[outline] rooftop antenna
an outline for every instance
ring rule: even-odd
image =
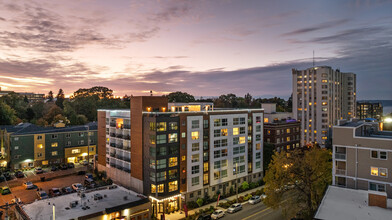
[[[313,52],[313,69],[315,66],[315,62],[314,49]]]

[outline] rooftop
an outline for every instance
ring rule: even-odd
[[[25,212],[32,220],[45,219],[51,218],[53,209],[53,205],[55,205],[55,211],[56,219],[76,219],[79,217],[95,214],[104,214],[125,209],[149,202],[147,198],[140,198],[137,193],[116,185],[115,184],[113,189],[106,187],[101,190],[96,190],[91,192],[85,193],[85,198],[81,198],[77,193],[74,193],[37,201],[30,204],[23,205],[22,208]],[[77,207],[70,208],[70,203],[74,201],[78,201]],[[94,194],[100,194],[103,198],[99,200],[94,200]],[[84,206],[88,206],[88,209],[83,209]]]
[[[370,219],[379,220],[386,219],[390,220],[392,215],[392,209],[385,209],[378,207],[372,206],[368,206],[368,191],[351,189],[338,187],[334,186],[329,186],[325,195],[322,201],[314,218],[319,219],[327,220],[332,219]]]
[[[90,130],[97,130],[98,124],[97,126],[97,122],[91,122],[84,125],[71,126],[55,128],[57,127],[43,127],[39,126],[29,123],[21,123],[17,125],[13,126],[12,125],[0,126],[0,129],[6,129],[8,133],[9,132],[13,132],[12,136],[13,135],[24,135],[29,134],[50,133],[64,132],[79,131],[83,131],[87,130],[88,125]]]

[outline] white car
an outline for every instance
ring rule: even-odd
[[[266,199],[264,198],[268,197],[264,194],[262,194],[261,197],[262,199]]]
[[[242,204],[240,203],[236,203],[232,205],[228,208],[227,212],[230,213],[234,213],[238,211],[242,210]]]
[[[249,200],[249,204],[255,204],[261,202],[261,200],[260,196],[255,195],[257,196],[252,196]]]
[[[221,218],[225,216],[225,212],[221,210],[216,210],[213,214],[212,212],[211,218],[215,220]]]
[[[72,184],[72,189],[76,191],[78,191],[84,188],[82,184],[80,183],[76,183]]]
[[[23,186],[26,188],[24,189],[30,189],[34,188],[34,184],[31,182],[26,182],[24,184],[23,182]]]

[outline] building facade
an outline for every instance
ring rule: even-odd
[[[194,106],[187,111],[171,112],[166,97],[153,97],[131,97],[131,110],[98,110],[98,146],[99,150],[98,169],[107,171],[107,175],[117,183],[149,196],[157,207],[158,213],[171,209],[178,210],[183,202],[195,201],[200,197],[212,196],[218,193],[226,194],[233,187],[245,181],[252,182],[261,180],[263,176],[262,156],[263,142],[263,109],[241,110],[222,110],[214,111],[212,109],[197,111],[191,109],[200,109]],[[176,105],[179,110],[183,108]],[[121,138],[116,134],[122,134]],[[125,126],[131,128],[126,130]],[[121,123],[125,123],[122,128]]]
[[[56,128],[40,127],[27,123],[15,126],[2,127],[2,154],[4,156],[7,167],[14,170],[37,167],[38,166],[52,165],[64,163],[76,163],[83,160],[87,160],[87,155],[90,155],[90,161],[97,152],[96,143],[97,145],[97,123],[89,123],[88,125],[63,127]],[[89,145],[91,149],[87,149]]]
[[[362,101],[358,101],[357,104],[357,112],[356,114],[358,119],[374,118],[378,120],[379,121],[381,121],[381,117],[383,116],[383,107],[381,102],[374,102]]]
[[[352,73],[344,73],[327,66],[321,66],[319,67],[309,68],[305,70],[292,69],[293,85],[293,118],[301,122],[301,137],[302,145],[313,144],[318,144],[323,147],[328,144],[328,140],[331,136],[332,126],[337,124],[337,120],[355,118],[356,108],[356,74]]]
[[[386,194],[387,198],[392,198],[392,175],[387,172],[392,172],[392,132],[378,131],[378,123],[359,121],[353,121],[349,122],[342,120],[338,126],[333,126],[333,185],[356,189],[375,191]]]

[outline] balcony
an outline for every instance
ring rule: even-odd
[[[132,127],[129,125],[124,124],[124,129],[130,129]]]
[[[123,144],[116,144],[116,148],[123,149]]]
[[[121,134],[117,133],[116,136],[118,138],[122,138],[124,136]]]
[[[125,150],[129,150],[130,148],[130,146],[128,146],[124,145],[122,149]]]
[[[336,175],[346,175],[346,170],[344,169],[336,169],[335,172]]]
[[[110,137],[116,137],[116,134],[114,133],[110,133]]]
[[[116,164],[114,163],[110,163],[111,168],[112,167],[116,167]]]
[[[346,154],[339,153],[335,153],[335,159],[346,160]]]
[[[117,154],[116,157],[118,159],[123,160],[124,157],[121,155]]]
[[[111,157],[115,157],[117,155],[115,153],[111,153],[109,154]]]
[[[130,173],[131,173],[131,170],[127,168],[123,168],[123,171]]]
[[[114,143],[110,143],[111,148],[112,147],[116,147],[116,144]]]
[[[111,122],[110,125],[110,127],[116,127],[116,123],[114,122],[115,123]]]
[[[125,135],[124,134],[123,139],[130,140],[130,135]]]
[[[123,160],[129,162],[131,162],[131,159],[126,157],[124,157]]]
[[[117,169],[122,170],[123,170],[123,167],[122,166],[117,164],[116,167]]]

